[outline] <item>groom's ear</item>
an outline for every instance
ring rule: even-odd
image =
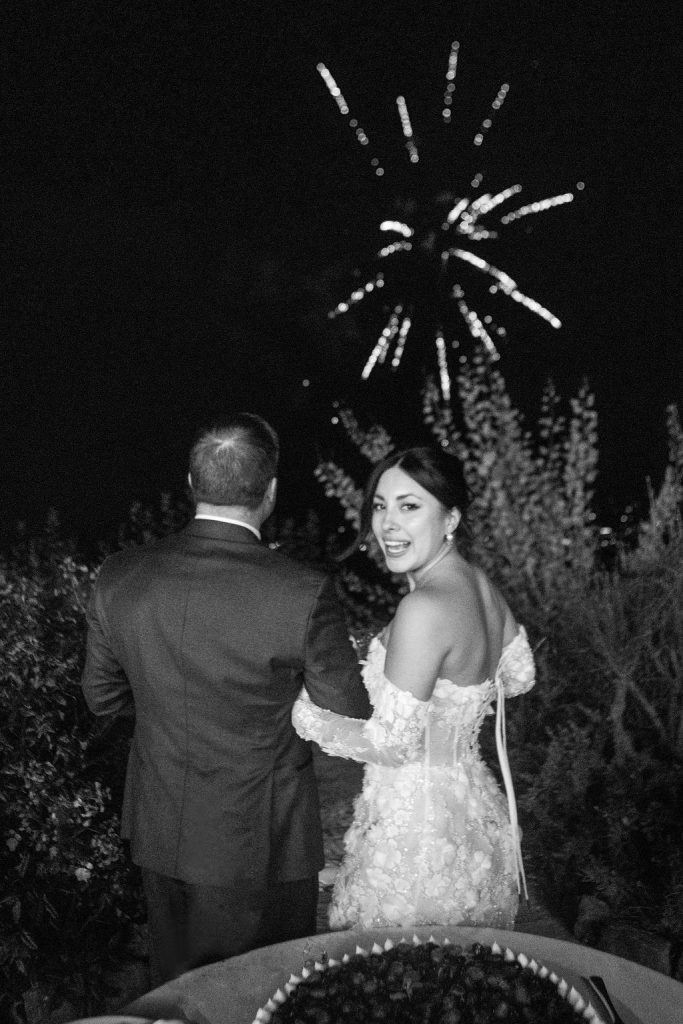
[[[261,505],[261,513],[263,516],[263,523],[271,515],[275,507],[277,491],[277,478],[273,477],[268,483]]]
[[[276,477],[273,477],[270,482],[267,489],[266,494],[267,499],[272,509],[276,503],[277,489],[278,481]]]

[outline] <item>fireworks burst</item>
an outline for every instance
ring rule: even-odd
[[[485,174],[478,170],[460,196],[446,190],[428,193],[416,182],[407,198],[393,201],[394,217],[380,220],[380,236],[384,242],[374,255],[374,267],[364,282],[327,314],[333,319],[375,296],[384,315],[384,326],[367,359],[361,375],[366,380],[377,365],[387,364],[393,372],[399,368],[409,334],[418,335],[434,347],[443,401],[450,402],[451,385],[447,351],[459,348],[458,329],[465,329],[468,335],[484,346],[491,359],[499,359],[498,345],[507,333],[488,312],[475,310],[466,290],[470,281],[487,284],[487,295],[500,294],[521,305],[557,330],[562,325],[557,316],[523,291],[511,276],[474,251],[478,243],[496,240],[503,226],[572,201],[575,193],[567,192],[529,203],[502,214],[501,208],[522,191],[521,184],[513,184],[494,193],[479,191]],[[319,63],[316,68],[360,145],[368,150],[371,171],[386,182],[385,170],[366,133],[358,123],[326,65]],[[395,100],[409,164],[416,174],[424,162],[404,95]],[[453,104],[460,46],[455,40],[450,48],[440,118],[442,130],[449,130],[453,119]],[[474,151],[480,151],[497,114],[507,99],[510,85],[503,82],[471,142]]]

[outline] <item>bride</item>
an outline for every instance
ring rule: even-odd
[[[521,891],[526,892],[514,794],[505,745],[504,698],[528,691],[534,684],[534,662],[523,626],[518,626],[504,598],[483,573],[460,554],[453,538],[466,506],[466,489],[459,460],[438,449],[417,447],[393,454],[374,468],[365,490],[356,547],[373,533],[391,572],[406,574],[410,590],[400,602],[392,622],[371,642],[362,674],[374,709],[368,722],[347,718],[317,707],[303,690],[292,711],[296,731],[332,755],[367,762],[362,791],[355,804],[353,821],[345,837],[345,855],[334,888],[330,910],[330,927],[397,927],[436,924],[512,928]],[[480,754],[478,739],[481,723],[496,701],[496,742],[507,800]]]

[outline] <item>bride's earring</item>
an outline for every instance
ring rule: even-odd
[[[454,540],[454,534],[453,530],[449,529],[445,535],[445,540],[447,544],[451,545]]]

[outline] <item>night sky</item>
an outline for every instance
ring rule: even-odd
[[[377,224],[412,181],[394,100],[405,94],[423,157],[425,189],[458,191],[480,166],[486,191],[522,183],[521,203],[586,186],[573,203],[510,226],[498,242],[480,250],[564,321],[559,332],[512,302],[497,307],[508,334],[499,364],[514,398],[532,421],[547,377],[569,398],[585,376],[596,394],[601,435],[600,515],[613,521],[628,502],[643,500],[647,475],[660,482],[666,455],[665,407],[682,397],[678,246],[679,166],[675,145],[679,103],[674,3],[507,3],[229,2],[44,2],[3,0],[1,41],[7,142],[3,145],[3,405],[0,421],[4,537],[18,518],[37,526],[50,505],[61,509],[67,527],[97,536],[122,519],[132,501],[183,490],[187,448],[198,425],[233,410],[259,410],[281,431],[285,449],[280,502],[294,511],[317,494],[311,471],[318,456],[345,450],[330,423],[332,401],[350,401],[366,419],[386,422],[406,444],[418,439],[420,359],[432,368],[432,352],[415,347],[404,373],[359,376],[375,337],[368,314],[356,321],[363,335],[325,315],[353,286],[352,271],[377,249]],[[318,60],[326,63],[387,169],[380,182],[316,72]],[[439,120],[450,44],[461,44],[450,136]],[[503,81],[511,90],[477,154],[470,142]]]

